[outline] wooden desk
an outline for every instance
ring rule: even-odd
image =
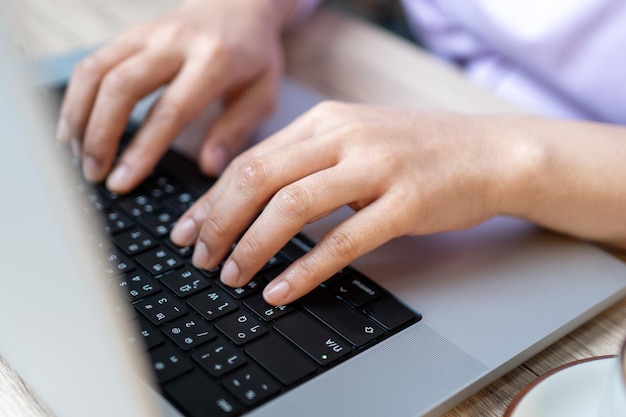
[[[510,112],[518,109],[469,84],[456,70],[427,55],[411,44],[369,25],[326,11],[321,11],[305,29],[291,36],[287,42],[287,71],[291,76],[317,90],[330,98],[384,104],[438,108],[470,112]],[[177,0],[13,0],[17,13],[13,37],[23,55],[30,57],[66,51],[104,41],[131,24],[158,15],[176,4]],[[626,298],[608,310],[445,414],[446,417],[471,416],[502,416],[506,407],[519,390],[539,375],[561,364],[585,357],[617,353],[619,343],[626,335]],[[0,410],[8,416],[48,416],[14,374],[0,360]]]

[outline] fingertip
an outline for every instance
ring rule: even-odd
[[[267,285],[263,292],[263,296],[266,302],[272,305],[281,305],[288,304],[289,300],[288,298],[290,294],[290,285],[287,280],[281,279],[276,279]]]
[[[202,171],[205,175],[214,176],[216,177],[222,174],[228,163],[230,161],[231,155],[227,147],[223,144],[219,144],[212,146],[205,146],[202,150],[200,156],[199,164]]]
[[[56,139],[60,142],[66,143],[71,141],[72,137],[71,130],[67,121],[62,117],[58,122],[56,132]]]
[[[129,187],[129,183],[131,172],[130,167],[126,164],[122,163],[117,166],[111,173],[107,178],[106,185],[109,190],[117,192],[122,193],[126,192]]]
[[[98,163],[94,157],[90,155],[87,155],[83,157],[82,166],[83,174],[86,180],[95,183],[99,182],[104,178],[100,171],[100,167]]]
[[[197,238],[197,229],[196,224],[193,218],[188,217],[177,222],[171,232],[170,237],[173,242],[177,245],[182,246],[190,246],[194,243]]]

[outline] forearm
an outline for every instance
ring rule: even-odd
[[[517,167],[517,174],[510,177],[513,182],[509,190],[502,190],[501,212],[529,220],[547,228],[574,236],[626,249],[626,129],[621,127],[590,123],[552,120],[530,117],[514,116],[500,120],[498,132],[514,132],[506,134],[516,145],[511,147],[513,157],[511,167]]]

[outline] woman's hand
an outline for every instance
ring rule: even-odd
[[[132,28],[82,61],[75,69],[61,111],[57,135],[61,141],[71,141],[74,153],[82,155],[84,176],[91,181],[102,181],[108,176],[107,185],[111,190],[124,193],[131,190],[146,177],[180,131],[211,102],[222,99],[225,109],[211,127],[198,156],[199,165],[204,172],[211,175],[219,174],[233,156],[242,148],[257,125],[272,112],[283,67],[281,33],[294,11],[295,0],[188,0],[182,6],[160,19]],[[121,135],[133,108],[139,100],[162,86],[167,87],[133,141],[123,153],[111,171]]]
[[[289,267],[266,288],[264,295],[270,304],[285,304],[303,295],[358,257],[396,237],[462,229],[479,223],[498,212],[504,193],[513,194],[515,178],[508,173],[523,171],[514,167],[533,163],[518,155],[529,156],[504,137],[490,134],[480,117],[335,103],[323,103],[301,117],[285,129],[237,157],[214,187],[180,218],[172,234],[172,239],[179,245],[196,245],[192,263],[201,268],[211,269],[220,263],[236,240],[252,222],[222,268],[221,280],[234,287],[244,286],[264,264],[293,236],[307,224],[345,205],[352,207],[355,213],[324,236],[312,250]]]

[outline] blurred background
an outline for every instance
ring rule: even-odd
[[[407,39],[413,41],[417,41],[414,35],[409,28],[405,19],[401,3],[397,0],[325,0],[325,3],[337,9],[360,17],[370,21]]]

